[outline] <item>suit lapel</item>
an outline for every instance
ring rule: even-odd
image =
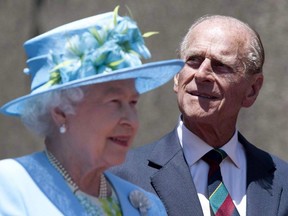
[[[278,207],[280,200],[282,188],[274,184],[273,183],[274,177],[274,173],[276,169],[273,161],[271,156],[267,153],[257,148],[251,144],[239,133],[239,140],[243,145],[245,149],[246,153],[247,163],[247,216],[262,215],[277,215]]]
[[[152,153],[149,162],[150,166],[157,167],[161,168],[152,175],[151,180],[153,186],[156,192],[162,201],[166,209],[169,216],[189,215],[198,216],[203,216],[201,205],[197,195],[196,189],[193,182],[190,172],[189,168],[185,160],[182,149],[178,140],[175,130],[167,136],[158,143]],[[181,209],[181,212],[178,210]]]

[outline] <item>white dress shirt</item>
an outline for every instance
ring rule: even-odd
[[[238,138],[238,133],[236,130],[233,136],[221,149],[222,149],[226,152],[228,156],[224,159],[220,165],[223,181],[238,211],[241,216],[246,216],[246,158],[245,152],[243,146],[239,143]],[[190,171],[195,185],[204,215],[205,216],[210,216],[210,211],[207,187],[207,182],[209,167],[209,165],[201,159],[203,156],[213,148],[206,143],[197,136],[187,129],[180,119],[177,129],[179,140],[183,149],[185,158],[190,168]]]

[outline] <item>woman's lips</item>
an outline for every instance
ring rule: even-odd
[[[118,136],[116,137],[111,137],[109,138],[112,142],[117,144],[121,146],[128,147],[130,142],[129,142],[131,138],[130,136]]]

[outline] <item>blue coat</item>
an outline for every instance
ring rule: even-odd
[[[41,152],[42,153],[37,153],[14,160],[15,159],[8,159],[0,161],[0,215],[7,216],[27,215],[32,216],[46,215],[53,216],[63,215],[72,216],[86,216],[86,213],[60,173],[52,166],[47,158],[45,153]],[[167,216],[163,205],[156,195],[148,193],[137,186],[130,183],[106,171],[105,175],[115,191],[119,200],[123,216],[136,216],[140,215],[139,209],[133,207],[129,199],[129,195],[133,190],[141,191],[150,201],[151,205],[148,211],[148,216],[153,216],[157,215],[162,216]]]
[[[154,143],[140,147],[129,152],[126,158],[126,162],[121,166],[111,169],[111,171],[123,178],[145,189],[158,195],[163,203],[169,216],[203,216],[203,214],[196,190],[190,172],[188,164],[186,163],[182,149],[180,145],[176,130],[174,130]],[[251,144],[239,133],[239,141],[244,147],[247,159],[247,216],[288,216],[288,164],[280,159],[270,154],[259,149]]]

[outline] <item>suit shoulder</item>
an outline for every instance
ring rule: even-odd
[[[264,168],[270,170],[274,172],[275,171],[277,175],[279,175],[288,176],[288,163],[277,156],[270,153],[264,150],[260,149],[248,141],[241,135],[240,133],[238,137],[240,142],[244,147],[246,154],[247,159],[247,163],[250,165],[248,166],[256,168],[253,170],[259,170]]]
[[[271,157],[272,157],[277,170],[278,170],[284,173],[288,176],[288,165],[287,161],[284,160],[280,158],[279,157],[272,154],[271,153]]]

